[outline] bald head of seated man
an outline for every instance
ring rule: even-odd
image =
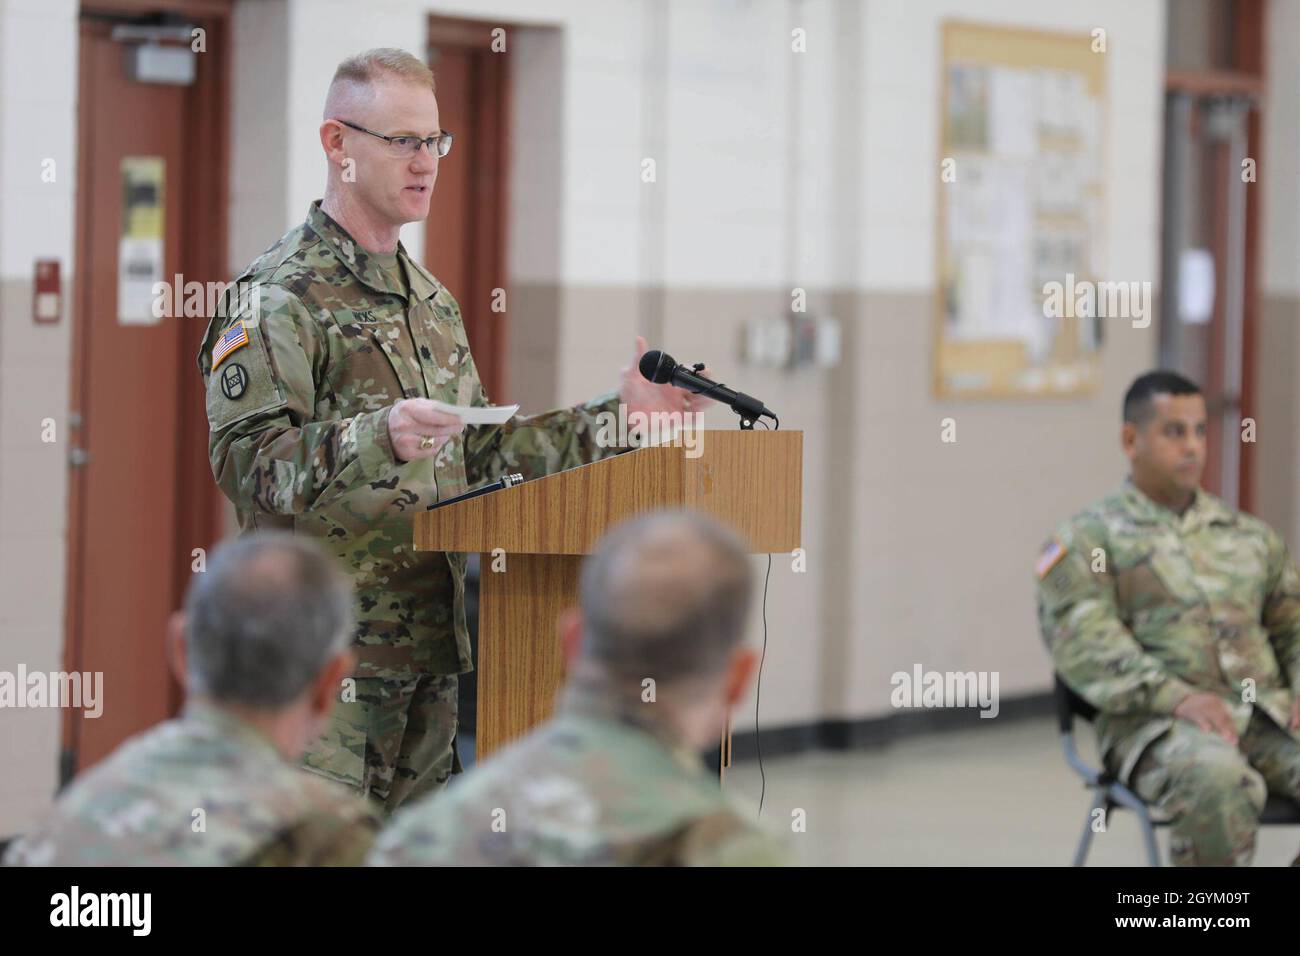
[[[9,848],[6,865],[357,865],[371,846],[377,826],[373,813],[354,795],[302,769],[298,761],[306,747],[319,736],[355,662],[350,648],[353,619],[351,590],[345,578],[312,543],[276,531],[241,537],[216,550],[205,571],[194,576],[183,612],[173,616],[166,644],[172,668],[188,693],[183,713],[130,739],[70,784],[44,822]]]
[[[380,838],[368,862],[379,865],[772,865],[787,862],[782,847],[734,807],[699,754],[718,743],[728,715],[747,687],[757,656],[743,643],[753,578],[742,542],[712,519],[689,513],[659,513],[631,520],[612,530],[583,565],[579,608],[565,614],[559,628],[568,676],[554,718],[472,770],[445,793],[430,797],[399,813]]]

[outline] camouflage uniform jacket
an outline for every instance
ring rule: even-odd
[[[696,754],[646,718],[598,693],[569,688],[557,716],[475,768],[446,791],[401,810],[381,836],[367,862],[371,865],[781,865],[788,861],[780,844],[742,816]]]
[[[115,752],[72,782],[45,821],[12,846],[5,860],[6,865],[187,865],[358,865],[368,851],[379,826],[368,807],[348,792],[288,762],[260,730],[219,707],[191,701],[180,718],[167,721],[124,742]]]
[[[1288,728],[1292,698],[1300,691],[1300,578],[1281,538],[1265,524],[1202,491],[1181,516],[1155,503],[1129,483],[1063,524],[1048,543],[1038,565],[1040,625],[1058,673],[1071,688],[1100,711],[1097,727],[1103,753],[1125,780],[1146,746],[1172,726],[1174,708],[1190,693],[1204,690],[1221,696],[1239,734],[1245,731],[1254,705],[1282,728]]]
[[[487,406],[456,301],[432,275],[397,247],[409,289],[399,289],[372,257],[314,203],[306,220],[253,262],[227,293],[211,322],[197,361],[206,386],[211,465],[219,486],[236,507],[241,528],[280,527],[319,538],[351,576],[359,598],[357,649],[360,676],[403,677],[415,673],[456,674],[472,669],[464,606],[465,554],[412,551],[413,516],[438,501],[515,470],[530,479],[623,451],[599,445],[597,415],[617,412],[616,392],[581,405],[493,426],[468,427],[463,435],[447,441],[437,458],[397,462],[386,430],[389,407],[402,398],[425,397],[455,404]]]

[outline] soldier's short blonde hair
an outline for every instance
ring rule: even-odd
[[[336,69],[331,85],[343,82],[352,82],[363,85],[369,85],[386,76],[425,86],[436,92],[434,74],[427,64],[411,53],[397,48],[374,48],[352,56],[341,62]]]
[[[323,119],[336,119],[340,113],[347,112],[359,105],[368,103],[373,94],[375,84],[384,79],[394,79],[415,84],[436,92],[433,72],[423,61],[407,51],[395,48],[374,48],[347,58],[338,65],[327,94]]]

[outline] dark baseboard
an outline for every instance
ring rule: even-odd
[[[990,723],[974,708],[936,708],[932,709],[912,709],[868,718],[831,720],[763,729],[758,738],[752,730],[741,732],[736,727],[744,718],[739,712],[733,718],[732,763],[757,759],[759,741],[764,759],[796,755],[821,750],[839,752],[873,749],[904,738],[956,730],[971,730]],[[1000,701],[998,717],[993,720],[1001,722],[1035,719],[1056,715],[1055,697],[1050,691]]]

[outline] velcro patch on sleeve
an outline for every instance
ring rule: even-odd
[[[286,405],[283,389],[272,371],[261,327],[245,328],[248,348],[241,346],[226,353],[219,368],[215,366],[208,376],[206,401],[209,426],[217,431],[250,416]]]
[[[1058,540],[1060,555],[1050,546],[1044,551],[1039,563],[1040,575],[1038,585],[1040,593],[1052,603],[1062,601],[1088,593],[1097,586],[1096,578],[1077,551],[1073,552]]]

